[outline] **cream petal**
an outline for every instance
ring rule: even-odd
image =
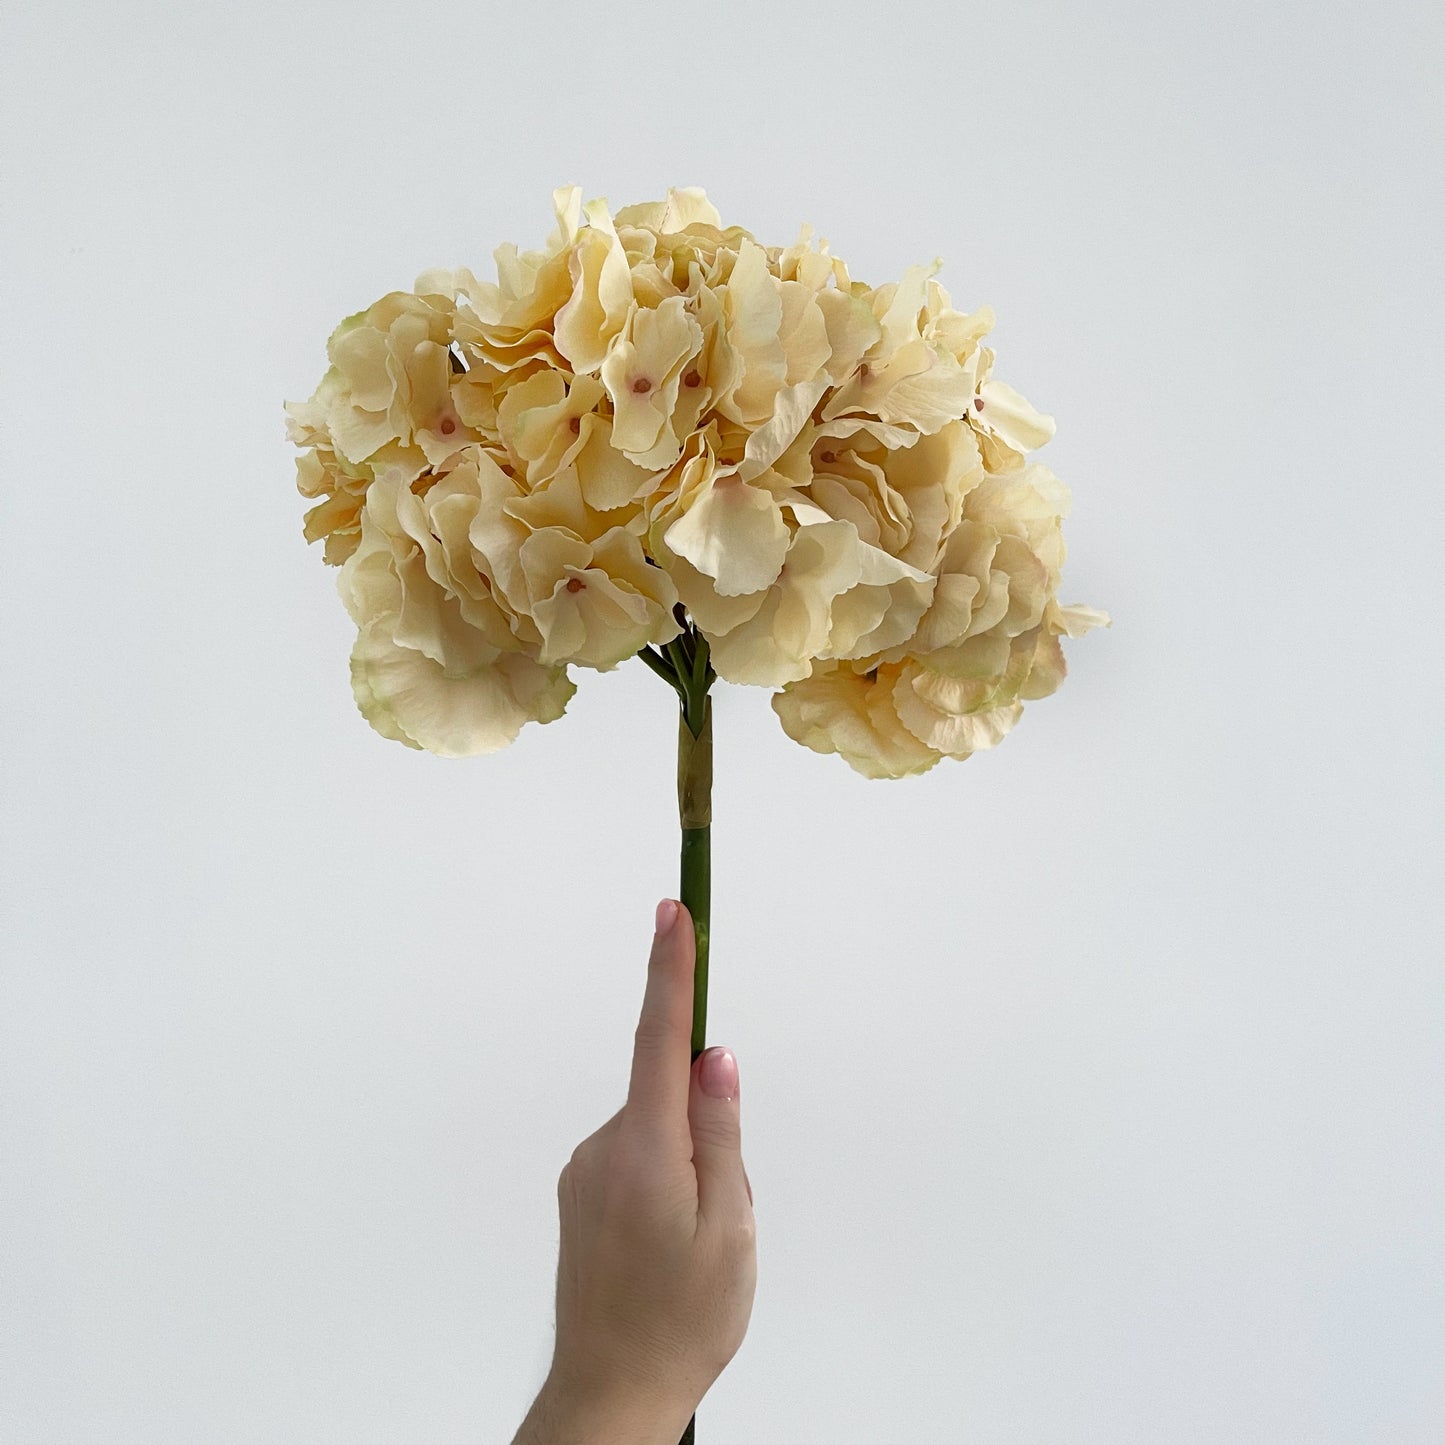
[[[913,636],[920,618],[928,608],[936,581],[931,575],[909,568],[907,573],[884,583],[861,584],[834,600],[827,651],[821,655],[847,660],[870,657],[904,643]]]
[[[901,723],[921,741],[948,756],[961,757],[997,745],[1022,715],[1022,704],[1011,703],[1006,706],[972,711],[951,711],[939,702],[961,705],[973,703],[973,694],[966,692],[957,696],[943,693],[936,675],[916,667],[905,667],[893,688],[892,699]],[[953,684],[957,688],[967,688],[967,684]]]
[[[543,639],[538,658],[545,663],[575,662],[606,672],[650,642],[663,643],[681,630],[672,610],[678,598],[673,582],[661,569],[648,563],[636,538],[623,528],[614,528],[590,546],[562,527],[533,532],[519,550],[532,601],[530,610]]]
[[[422,745],[404,731],[389,708],[372,686],[368,660],[382,654],[391,645],[384,624],[373,624],[359,633],[350,658],[350,669],[353,697],[361,714],[376,732],[389,740],[397,741],[414,750],[422,750]]]
[[[781,389],[776,395],[773,415],[764,425],[749,436],[743,460],[738,467],[738,475],[745,481],[749,481],[770,467],[788,448],[807,424],[813,408],[827,389],[827,377],[815,377]]]
[[[418,275],[412,290],[420,296],[439,296],[449,303],[459,297],[473,298],[480,291],[480,284],[472,271],[467,267],[454,268],[431,268]]]
[[[579,435],[580,445],[567,459],[575,469],[583,497],[588,506],[600,512],[613,511],[639,499],[649,488],[656,473],[636,464],[612,445],[612,422],[610,418],[592,414],[581,419]]]
[[[972,390],[972,379],[949,358],[935,357],[934,363],[925,369],[903,376],[880,398],[878,414],[882,421],[912,424],[922,434],[927,435],[939,430],[962,415],[968,404]]]
[[[668,530],[664,539],[668,547],[714,581],[715,590],[722,596],[737,596],[754,593],[771,584],[781,569],[789,547],[790,533],[776,500],[769,494],[731,475],[713,479],[698,495],[689,508]]]
[[[387,332],[367,323],[368,313],[361,313],[343,322],[333,334],[328,349],[336,374],[343,379],[348,403],[368,413],[384,412],[391,402],[394,390],[394,378],[387,364],[390,350]]]
[[[584,582],[580,593],[569,592],[567,583],[580,578],[562,580],[551,597],[539,600],[533,609],[545,638],[541,659],[545,662],[566,660],[607,672],[635,653],[649,640],[650,618],[645,602],[635,594],[625,592],[603,575]]]
[[[822,373],[830,358],[831,351],[825,314],[817,303],[816,292],[799,282],[783,281],[778,284],[782,308],[779,337],[786,359],[785,381],[790,385],[812,380]]]
[[[698,627],[712,642],[754,616],[766,598],[766,591],[759,591],[748,595],[725,597],[718,593],[711,578],[700,572],[684,559],[664,550],[663,557],[664,565],[676,588],[681,602]]]
[[[884,472],[889,482],[907,501],[912,523],[909,540],[898,554],[901,559],[921,568],[934,568],[944,539],[952,535],[962,520],[965,496],[984,479],[980,453],[971,428],[963,421],[953,421],[931,435],[919,437],[914,446],[887,454]]]
[[[628,260],[605,208],[595,202],[587,208],[589,223],[571,258],[572,296],[556,314],[554,332],[557,349],[578,374],[598,371],[614,338],[620,333],[634,302],[632,278]]]
[[[670,188],[664,201],[634,204],[617,211],[617,225],[652,230],[662,234],[674,233],[693,225],[705,225],[721,229],[721,216],[707,199],[703,189],[696,187]]]
[[[506,512],[505,505],[523,495],[522,489],[486,453],[477,453],[470,459],[480,504],[469,526],[469,539],[480,570],[490,581],[516,618],[526,619],[529,600],[524,576],[519,561],[519,549],[529,534],[526,525]],[[527,640],[536,638],[529,625],[518,627],[518,635]]]
[[[907,268],[901,281],[880,287],[875,294],[880,299],[886,298],[886,306],[878,318],[881,334],[876,353],[880,359],[885,361],[906,345],[920,337],[920,315],[924,307],[929,279],[941,269],[941,261],[936,259],[927,266],[914,266]]]
[[[1058,636],[1040,628],[1037,641],[1037,646],[1028,675],[1020,689],[1019,697],[1024,700],[1038,700],[1055,692],[1067,676],[1067,667]]]
[[[446,571],[463,618],[492,646],[504,650],[516,646],[512,620],[497,602],[488,579],[481,573],[471,547],[470,528],[479,506],[478,496],[449,475],[438,482],[426,495],[427,510],[438,540]]]
[[[783,312],[779,281],[770,273],[765,251],[750,241],[743,241],[726,287],[724,302],[728,343],[741,360],[741,378],[728,394],[718,397],[718,406],[723,413],[749,425],[758,425],[771,416],[776,395],[787,379],[787,357],[780,340]]]
[[[976,606],[970,625],[970,635],[982,634],[995,628],[1007,615],[1010,601],[1009,592],[1009,578],[1006,573],[996,570],[988,576],[986,588]]]
[[[565,401],[567,390],[565,378],[558,370],[542,369],[507,387],[498,405],[497,416],[500,434],[512,456],[520,463],[530,456],[542,456],[551,438],[553,410]]]
[[[1005,673],[1013,655],[1012,640],[993,632],[969,638],[955,645],[933,651],[918,662],[933,673],[962,680],[997,679]]]
[[[880,325],[867,299],[838,290],[820,290],[815,297],[816,303],[824,318],[829,349],[829,355],[826,365],[830,381],[835,385],[851,374],[865,354],[878,343],[882,334]]]
[[[993,565],[1008,577],[1008,608],[996,626],[1006,635],[1015,636],[1036,627],[1042,618],[1049,593],[1050,579],[1044,566],[1029,548],[1027,543],[1018,537],[1007,536],[1001,539]]]
[[[798,528],[792,540],[782,571],[753,615],[717,639],[712,648],[713,666],[724,680],[774,687],[806,677],[828,640],[833,600],[858,584],[862,568],[856,531],[848,523],[832,521]]]
[[[328,415],[328,427],[338,454],[353,463],[364,462],[396,436],[392,424],[385,413],[359,410],[349,405],[332,408]]]
[[[850,522],[865,542],[876,546],[883,543],[883,520],[896,521],[890,515],[886,499],[880,499],[863,479],[851,475],[826,473],[815,477],[809,487],[809,494],[821,507],[827,517]]]
[[[1037,411],[1017,390],[991,378],[979,386],[977,400],[983,404],[975,408],[971,418],[975,423],[1000,439],[1008,446],[1019,452],[1026,452],[1039,448],[1049,441],[1056,432],[1053,418]]]
[[[380,617],[396,617],[401,607],[401,586],[394,569],[392,547],[384,531],[369,524],[363,511],[360,543],[339,570],[336,581],[337,592],[352,620],[359,628]]]
[[[451,673],[421,653],[395,644],[383,624],[377,623],[361,630],[351,656],[354,695],[364,716],[382,734],[442,756],[470,756],[494,752],[514,741],[522,726],[529,720],[550,721],[561,715],[575,688],[562,669],[548,669],[520,654],[503,654],[490,662],[480,662],[465,671]]]
[[[981,585],[977,577],[967,573],[955,572],[938,576],[929,609],[922,620],[908,649],[922,655],[946,646],[967,634]]]
[[[994,328],[995,317],[991,307],[985,306],[972,314],[962,314],[948,306],[941,310],[930,320],[924,331],[925,339],[947,351],[962,363],[975,356],[980,340]]]
[[[414,649],[449,670],[464,670],[495,658],[499,649],[487,643],[483,634],[467,622],[455,600],[449,597],[427,574],[423,558],[419,552],[397,562],[397,572],[402,588],[402,606],[392,626],[392,637],[398,646]]]
[[[578,235],[581,211],[582,191],[580,185],[557,187],[553,193],[553,204],[557,225],[547,244],[548,252],[555,252],[572,245]]]
[[[920,438],[920,434],[912,428],[883,423],[872,417],[860,416],[833,416],[817,426],[815,435],[818,440],[829,437],[845,439],[863,431],[887,448],[901,450],[913,446]],[[824,408],[825,418],[834,409],[831,399]]]
[[[911,692],[932,709],[951,717],[964,716],[990,709],[994,704],[998,680],[993,677],[968,679],[954,677],[920,666],[911,674]]]
[[[783,492],[774,494],[783,510],[790,513],[799,527],[838,520],[849,521],[847,517],[838,517],[825,508],[820,507],[813,501],[802,493],[794,489],[790,489]]]
[[[762,593],[760,606],[748,619],[712,641],[710,651],[712,665],[722,679],[733,683],[774,687],[806,677],[812,668],[812,661],[805,644],[798,642],[798,608],[786,624],[780,624],[779,616],[786,598],[776,587]]]
[[[1095,628],[1112,626],[1112,619],[1108,613],[1080,604],[1055,606],[1053,610],[1053,620],[1058,629],[1071,638],[1076,638]]]
[[[681,297],[671,297],[655,309],[634,309],[621,336],[614,342],[601,368],[601,377],[614,406],[612,444],[644,466],[670,465],[682,448],[668,426],[676,402],[683,367],[702,348],[702,331]]]
[[[939,762],[942,755],[919,741],[901,725],[888,697],[892,679],[869,678],[846,671],[827,671],[790,684],[772,697],[772,707],[789,737],[816,752],[841,756],[853,769],[868,778],[898,778],[924,773]]]
[[[504,502],[504,511],[523,522],[530,531],[565,528],[585,542],[591,542],[615,524],[588,507],[583,496],[577,471],[569,466],[541,486],[526,495]]]

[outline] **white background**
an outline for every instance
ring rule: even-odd
[[[997,308],[998,372],[1059,421],[1045,459],[1075,491],[1063,597],[1112,611],[1115,626],[1067,646],[1073,675],[994,752],[904,783],[868,782],[785,738],[760,690],[724,689],[717,702],[716,908],[709,1037],[740,1054],[745,1155],[757,1199],[760,1283],[749,1338],[698,1414],[703,1443],[966,1441],[978,1445],[1434,1445],[1445,1439],[1445,1174],[1440,801],[1442,13],[1427,4],[552,5],[39,5],[10,0],[4,34],[3,998],[0,1002],[0,1441],[12,1445],[417,1445],[510,1440],[550,1359],[557,1170],[623,1099],[654,901],[675,889],[671,695],[639,664],[586,675],[567,717],[488,759],[440,761],[372,734],[348,692],[349,623],[302,522],[280,404],[311,394],[335,322],[436,264],[490,269],[497,242],[542,243],[559,183],[624,204],[692,183],[766,243],[788,244],[807,219],[874,285],[938,254],[956,303]]]

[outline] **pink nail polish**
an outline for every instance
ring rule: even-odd
[[[700,1083],[704,1093],[716,1098],[732,1098],[738,1091],[738,1070],[736,1058],[729,1048],[721,1047],[706,1050],[700,1068]]]

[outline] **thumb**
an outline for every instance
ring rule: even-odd
[[[707,1048],[692,1067],[688,1114],[693,1143],[693,1159],[697,1180],[699,1214],[708,1219],[723,1220],[747,1210],[748,1191],[742,1163],[738,1071],[736,1058],[728,1048]]]

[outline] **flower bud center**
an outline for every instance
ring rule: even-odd
[[[585,583],[579,578],[573,577],[568,582],[565,589],[570,593],[575,593],[579,592],[585,588]]]
[[[450,417],[446,417],[441,420],[439,429],[442,434],[448,436],[452,435],[456,430],[456,421]]]
[[[649,393],[652,388],[652,382],[646,378],[639,378],[633,381],[631,390],[635,393],[640,395]]]

